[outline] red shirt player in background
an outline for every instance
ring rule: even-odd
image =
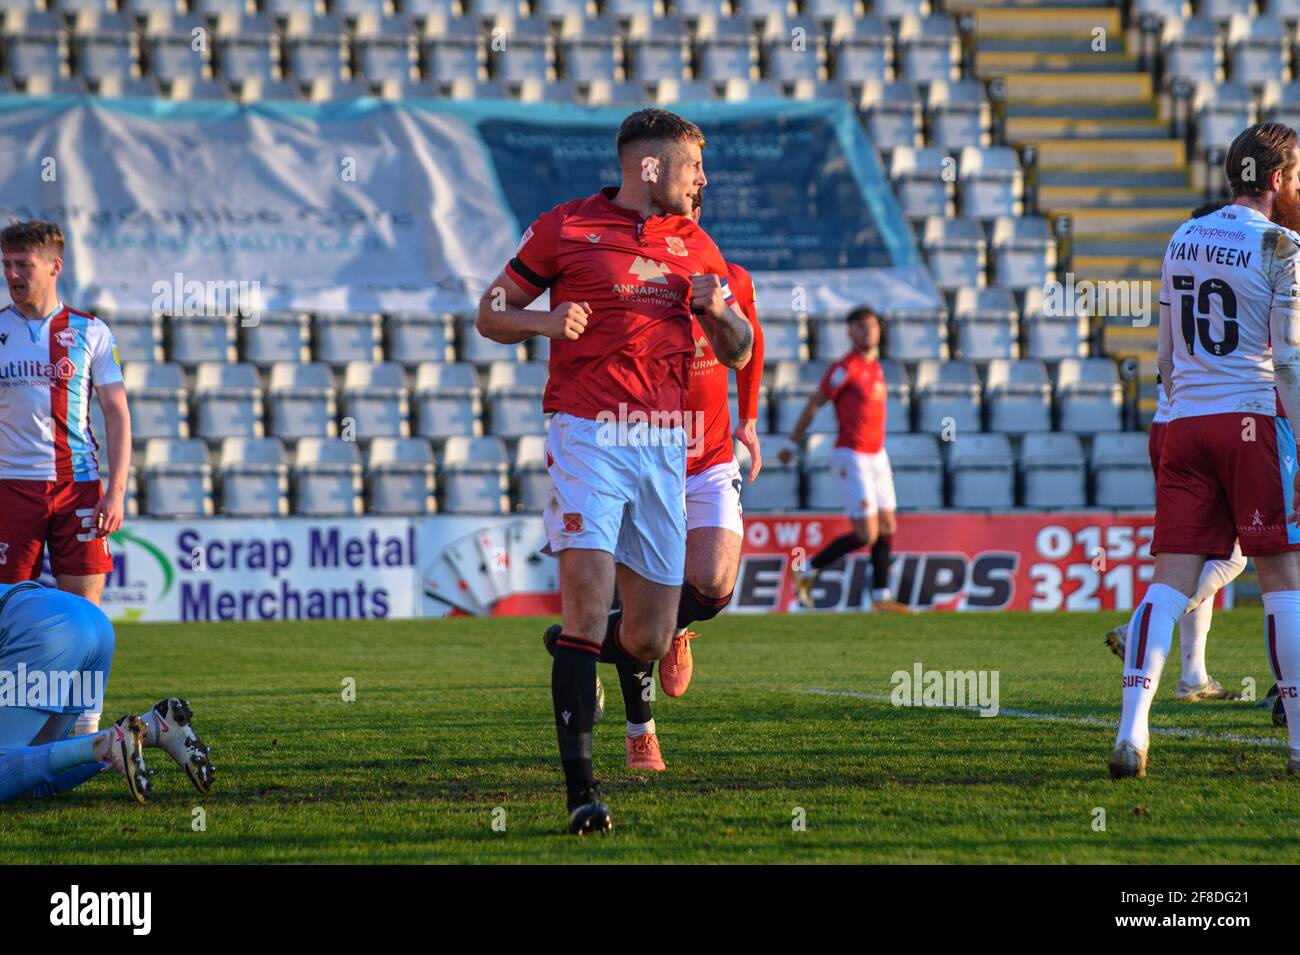
[[[694,346],[686,405],[688,441],[686,483],[687,537],[685,575],[677,615],[677,633],[660,666],[660,680],[665,694],[675,698],[685,693],[694,669],[689,641],[697,635],[687,629],[694,622],[711,619],[730,603],[738,571],[743,535],[743,524],[740,498],[741,474],[735,457],[728,396],[730,375],[727,366],[719,362],[698,320],[693,325]],[[763,371],[763,339],[756,313],[752,278],[742,266],[727,262],[727,279],[737,304],[752,326],[754,344],[750,361],[737,374],[740,418],[733,435],[748,449],[752,462],[748,478],[753,482],[762,467],[756,428],[758,395]],[[653,663],[622,663],[617,666],[627,719],[626,745],[628,768],[657,771],[665,769],[646,688],[653,679]],[[702,193],[695,197],[694,221],[700,222]]]
[[[552,494],[543,515],[551,551],[558,556],[563,624],[555,636],[551,685],[556,729],[568,793],[569,832],[609,831],[613,822],[592,778],[591,736],[596,704],[596,661],[634,663],[659,661],[673,640],[685,563],[686,529],[685,499],[686,435],[682,427],[690,360],[695,351],[692,313],[723,364],[743,368],[753,348],[750,324],[733,306],[721,252],[690,217],[694,196],[707,185],[702,156],[704,137],[696,125],[664,109],[644,109],[627,116],[616,137],[623,185],[557,206],[537,218],[524,234],[514,257],[483,293],[476,324],[479,333],[501,343],[515,343],[543,334],[553,339],[543,410],[553,413],[546,444]],[[530,311],[526,307],[549,288],[551,311]],[[609,627],[616,580],[625,611]]]
[[[887,400],[887,388],[879,359],[881,328],[878,313],[867,305],[849,312],[847,319],[853,349],[828,369],[817,391],[811,395],[789,438],[798,445],[822,404],[833,401],[838,423],[838,434],[831,464],[839,476],[844,505],[852,530],[831,542],[811,559],[811,570],[805,573],[796,569],[793,576],[797,597],[803,606],[814,607],[813,588],[820,570],[859,548],[870,547],[873,570],[872,600],[874,609],[898,612],[913,612],[909,607],[894,600],[888,586],[893,536],[896,530],[896,497],[889,457],[884,447]],[[790,449],[783,449],[779,458],[786,464],[792,457]]]

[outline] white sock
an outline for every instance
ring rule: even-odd
[[[1149,747],[1149,710],[1158,688],[1161,673],[1172,643],[1173,628],[1186,608],[1187,596],[1167,585],[1156,583],[1150,586],[1143,601],[1134,612],[1126,636],[1126,653],[1123,673],[1122,714],[1115,744],[1127,742],[1144,751]]]
[[[1280,591],[1263,594],[1263,603],[1266,615],[1265,632],[1266,650],[1281,696],[1288,723],[1289,746],[1293,750],[1300,749],[1300,689],[1300,591]]]
[[[641,723],[627,722],[627,738],[637,738],[643,735],[655,733],[655,721],[652,719],[646,723]]]
[[[103,713],[97,712],[86,712],[79,715],[73,728],[71,735],[75,736],[95,734],[99,731],[100,719]]]
[[[873,603],[881,603],[893,599],[889,588],[881,588],[872,590],[872,599]]]
[[[1210,600],[1225,586],[1237,577],[1245,568],[1248,559],[1241,554],[1239,542],[1237,543],[1231,556],[1224,560],[1210,560],[1204,564],[1195,593],[1190,597],[1186,608],[1189,613],[1206,600]]]
[[[1209,680],[1205,659],[1205,646],[1213,615],[1213,596],[1203,601],[1194,609],[1184,614],[1180,619],[1178,625],[1182,667],[1181,678],[1182,682],[1191,687],[1200,686]]]

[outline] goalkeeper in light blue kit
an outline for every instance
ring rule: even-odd
[[[101,610],[87,599],[32,583],[0,584],[0,803],[25,796],[38,797],[66,792],[110,767],[125,778],[131,796],[140,803],[147,802],[152,772],[145,767],[143,749],[158,746],[186,771],[199,791],[207,793],[214,775],[207,748],[194,732],[189,704],[177,697],[165,698],[142,715],[125,715],[100,733],[69,737],[79,715],[100,707],[111,667],[115,643],[113,626]]]

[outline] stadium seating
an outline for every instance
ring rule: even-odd
[[[255,438],[228,437],[222,441],[218,471],[221,501],[220,512],[231,517],[267,517],[286,516],[289,511],[289,471],[282,442],[275,437]]]
[[[422,362],[417,370],[414,389],[418,433],[438,442],[455,435],[474,437],[482,435],[482,393],[476,368],[468,363]]]
[[[1051,385],[1047,370],[1041,361],[1030,359],[1015,361],[999,359],[989,362],[984,391],[987,404],[989,431],[1011,434],[1050,431],[1052,424],[1051,407]]]
[[[197,414],[197,434],[208,441],[237,437],[259,438],[263,436],[263,393],[256,367],[247,363],[204,362],[197,370],[193,391]]]
[[[189,438],[189,398],[181,365],[172,362],[160,363],[131,362],[124,365],[123,373],[131,419],[133,440],[140,442],[155,438]]]
[[[436,512],[436,468],[432,450],[427,440],[419,437],[376,437],[370,446],[367,464],[370,509],[373,513],[416,515]]]
[[[337,393],[329,366],[322,363],[298,364],[278,361],[272,366],[268,390],[271,434],[289,440],[312,437],[322,438],[337,436]]]
[[[279,362],[302,363],[310,360],[310,317],[301,313],[277,312],[241,318],[239,330],[242,336],[241,353],[244,360],[264,368]]]
[[[914,389],[917,407],[916,428],[920,431],[946,435],[949,441],[954,433],[961,436],[982,430],[981,415],[981,387],[976,369],[971,363],[963,361],[942,361],[927,359],[918,363]]]
[[[1067,432],[1035,432],[1024,435],[1019,459],[1024,506],[1034,508],[1078,508],[1086,505],[1086,488],[1085,463],[1081,444],[1077,435]]]
[[[206,443],[198,439],[151,438],[146,443],[142,472],[145,496],[145,511],[148,515],[168,518],[208,516],[214,514],[212,469]]]
[[[487,396],[492,433],[508,439],[534,434],[545,434],[546,421],[541,411],[542,396],[547,378],[547,368],[539,363],[495,362],[490,366],[487,390]]]
[[[1121,387],[1114,363],[1108,359],[1063,359],[1058,366],[1056,384],[1056,395],[1059,417],[1058,427],[1062,430],[1086,434],[1121,430]]]
[[[885,449],[889,457],[893,476],[898,510],[941,508],[944,506],[944,492],[945,474],[943,460],[937,439],[931,434],[908,434],[893,432],[886,435]]]
[[[1003,510],[1015,506],[1015,461],[1008,438],[1001,434],[958,433],[957,439],[947,443],[948,453],[948,472],[951,491],[950,505],[954,508]]]
[[[1094,435],[1090,460],[1090,467],[1095,490],[1095,504],[1100,507],[1149,510],[1155,507],[1155,481],[1149,463],[1147,452],[1147,435],[1137,432],[1102,432]]]
[[[292,472],[295,502],[295,513],[312,516],[344,516],[358,514],[364,512],[362,465],[357,443],[336,438],[304,437],[298,441]]]
[[[798,452],[783,433],[758,435],[763,458],[763,466],[760,479],[751,483],[746,479],[752,462],[747,449],[738,440],[734,445],[735,453],[742,475],[746,476],[741,485],[741,501],[745,512],[786,511],[797,509],[802,506],[800,490],[800,465],[797,457],[788,464],[781,463],[778,456],[783,447]]]
[[[971,288],[965,287],[957,290],[954,309],[954,321],[957,333],[956,356],[973,361],[984,361],[1001,358],[1006,359],[1019,357],[1018,335],[1019,317],[1012,290],[1002,287]]]
[[[409,410],[409,391],[406,374],[399,362],[381,362],[351,361],[346,366],[342,388],[343,438],[350,438],[349,428],[358,440],[382,437],[408,437],[410,433]]]
[[[526,435],[519,440],[514,463],[514,473],[517,491],[518,510],[540,513],[547,504],[551,483],[546,466],[545,437],[540,435]]]
[[[772,391],[776,407],[776,430],[782,434],[790,434],[809,398],[818,387],[829,365],[821,361],[803,363],[790,361],[778,362],[774,375]],[[809,433],[835,432],[837,428],[833,405],[829,401],[819,408],[808,429]]]
[[[802,462],[806,494],[805,504],[809,509],[826,510],[843,510],[843,500],[840,491],[840,480],[831,460],[835,442],[835,434],[813,434],[807,441]]]
[[[448,438],[442,459],[441,481],[443,513],[499,514],[508,512],[508,457],[503,439],[496,436],[474,437],[457,435]]]

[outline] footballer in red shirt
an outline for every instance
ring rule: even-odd
[[[896,497],[889,457],[884,447],[887,398],[887,387],[879,360],[881,329],[878,313],[866,305],[849,312],[847,319],[853,349],[828,369],[817,390],[813,393],[790,435],[791,441],[799,444],[822,404],[833,402],[839,427],[831,465],[839,476],[845,509],[853,530],[828,544],[811,559],[809,572],[794,571],[795,591],[802,606],[815,606],[812,590],[821,569],[861,547],[870,547],[873,569],[872,601],[874,609],[898,612],[914,612],[893,598],[888,585],[893,535],[896,529]],[[780,457],[786,463],[793,454],[784,448]]]
[[[691,217],[694,196],[707,185],[702,154],[705,139],[696,125],[664,109],[639,109],[624,120],[616,139],[623,184],[557,206],[539,216],[526,230],[515,255],[482,295],[476,325],[480,335],[507,344],[542,335],[551,338],[550,374],[542,405],[552,416],[546,445],[551,494],[543,516],[551,551],[558,556],[563,621],[553,639],[552,694],[556,729],[568,793],[569,832],[607,832],[613,824],[592,777],[591,738],[596,706],[596,661],[639,664],[661,659],[673,639],[685,563],[686,527],[684,484],[687,462],[683,420],[696,321],[723,365],[743,368],[753,350],[750,324],[734,307],[721,252]],[[550,311],[530,311],[526,307],[548,290]],[[616,582],[624,610],[610,625]]]
[[[730,375],[727,366],[719,362],[705,333],[696,320],[693,331],[695,349],[690,365],[686,403],[688,436],[685,493],[687,535],[685,573],[677,617],[677,633],[660,664],[660,681],[666,696],[679,697],[687,690],[693,671],[690,624],[713,618],[730,603],[738,570],[743,534],[740,497],[741,475],[735,455],[729,400]],[[753,353],[747,365],[737,371],[739,420],[733,436],[750,451],[749,481],[755,480],[761,468],[761,455],[756,430],[757,404],[763,369],[763,339],[756,314],[752,278],[742,266],[727,262],[727,279],[738,306],[753,328]],[[627,719],[626,753],[629,769],[657,771],[665,769],[646,688],[653,679],[653,663],[622,663],[617,666]],[[703,194],[696,196],[693,219],[699,221]]]

